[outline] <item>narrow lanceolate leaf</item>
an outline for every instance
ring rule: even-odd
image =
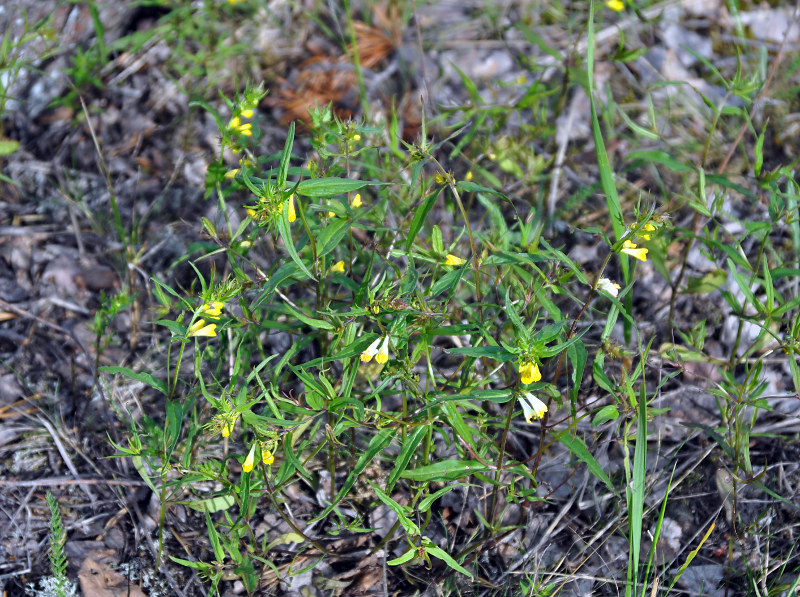
[[[314,520],[319,520],[328,515],[353,486],[357,478],[363,471],[388,444],[394,436],[396,430],[388,429],[383,429],[372,438],[369,445],[353,467],[346,480],[333,502],[327,506],[321,514],[317,516]]]
[[[385,183],[344,178],[332,177],[306,180],[301,181],[297,186],[295,192],[300,195],[311,198],[324,197],[351,192],[368,186],[381,185]]]
[[[425,466],[414,469],[404,471],[401,475],[401,477],[420,482],[429,481],[434,481],[457,480],[476,473],[486,472],[490,467],[476,460],[444,460]]]
[[[165,382],[156,378],[151,374],[147,372],[135,372],[128,368],[116,366],[102,366],[98,370],[112,374],[121,374],[134,380],[142,382],[152,387],[165,395],[167,394],[167,390]]]
[[[588,469],[593,475],[604,483],[612,492],[616,493],[616,489],[610,479],[589,451],[582,439],[571,435],[568,431],[559,437],[559,441],[577,458],[587,464]]]

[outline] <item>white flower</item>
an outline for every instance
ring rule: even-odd
[[[614,282],[607,278],[600,278],[597,284],[597,290],[606,292],[612,296],[616,298],[618,295],[619,289],[621,288],[619,284],[614,283]]]
[[[526,393],[519,398],[522,406],[524,415],[528,423],[531,423],[533,419],[539,419],[543,418],[548,409],[547,405],[545,404],[531,393]]]

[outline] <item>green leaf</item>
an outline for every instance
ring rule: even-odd
[[[414,241],[426,220],[429,213],[436,201],[443,187],[438,187],[434,192],[428,195],[417,209],[410,225],[405,248],[406,252],[410,252]]]
[[[128,368],[116,366],[102,366],[98,370],[113,374],[121,374],[127,377],[144,383],[152,387],[167,396],[167,388],[165,382],[157,379],[151,374],[147,372],[135,372]]]
[[[314,518],[315,521],[320,520],[327,516],[350,490],[353,486],[358,476],[392,440],[396,431],[392,429],[382,429],[371,440],[367,448],[361,455],[356,463],[353,467],[343,485],[332,503],[327,506],[320,515]]]
[[[290,314],[311,327],[318,329],[332,330],[336,327],[329,322],[322,320],[313,318],[308,316],[288,304],[284,306]]]
[[[176,501],[175,503],[180,504],[199,512],[213,513],[228,509],[235,504],[235,500],[233,496],[229,494],[215,497],[196,500]]]
[[[367,181],[344,178],[331,177],[323,178],[304,180],[297,185],[295,192],[300,195],[312,198],[323,197],[351,192],[365,187],[386,184],[375,181]]]
[[[594,416],[592,422],[592,426],[593,428],[601,425],[609,421],[615,420],[620,416],[616,405],[606,405],[599,410]]]
[[[6,139],[0,139],[0,156],[6,156],[12,154],[18,150],[20,146],[20,142],[12,140]]]
[[[398,520],[408,535],[415,536],[420,535],[420,529],[408,516],[409,509],[400,505],[371,481],[367,481],[373,489],[377,497],[398,516]]]
[[[481,347],[459,347],[448,349],[444,349],[444,352],[451,354],[462,355],[473,357],[486,357],[491,358],[500,362],[505,362],[514,359],[516,355],[507,351],[503,348],[498,346],[483,346]]]
[[[597,462],[588,449],[583,440],[567,431],[561,435],[558,439],[563,445],[569,449],[572,454],[580,460],[586,463],[591,473],[605,484],[612,492],[616,494],[616,490],[610,479]]]
[[[416,451],[417,447],[428,432],[428,426],[420,426],[415,429],[406,439],[400,452],[395,461],[395,465],[386,482],[386,491],[390,493],[401,474],[405,470]]]
[[[445,460],[414,469],[404,471],[400,476],[404,478],[419,482],[457,480],[476,473],[486,472],[490,467],[476,460]]]
[[[471,579],[473,578],[472,574],[460,565],[445,551],[431,543],[430,545],[426,544],[431,540],[424,538],[423,543],[428,553],[444,561],[449,566],[455,570],[467,576]]]
[[[301,259],[296,250],[292,236],[288,219],[288,201],[284,206],[284,212],[281,217],[277,217],[277,228],[284,243],[284,245],[292,260],[298,267],[303,272],[312,280],[317,280]]]

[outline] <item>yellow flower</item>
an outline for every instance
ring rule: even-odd
[[[247,118],[251,118],[253,117],[254,111],[253,110],[248,108],[249,109],[244,109],[240,112],[241,116]]]
[[[381,338],[377,338],[368,348],[363,351],[360,358],[362,362],[366,363],[372,360],[372,359],[378,352]]]
[[[206,325],[204,319],[199,319],[187,329],[187,336],[200,336],[211,337],[216,336],[216,324],[212,324]]]
[[[255,210],[251,208],[247,208],[246,212],[249,217],[254,218],[256,214],[256,212]]]
[[[331,273],[344,273],[345,269],[345,265],[343,260],[340,260],[331,267],[330,270]]]
[[[460,266],[465,264],[466,260],[451,254],[447,254],[445,262],[445,265],[450,266]]]
[[[624,2],[621,0],[606,0],[606,6],[613,11],[620,12],[624,10],[625,6]]]
[[[233,430],[237,418],[235,414],[232,416],[227,416],[223,421],[221,432],[221,437],[229,437]]]
[[[288,221],[291,223],[296,220],[296,215],[294,201],[294,197],[291,193],[288,200]]]
[[[617,284],[607,278],[600,278],[597,284],[597,290],[606,292],[616,298],[618,296],[618,292],[621,287]]]
[[[524,415],[528,423],[532,423],[533,419],[539,419],[543,418],[548,409],[547,405],[531,393],[527,393],[520,397],[520,402],[522,406]]]
[[[233,132],[246,136],[252,136],[252,123],[241,123],[240,118],[237,116],[231,119],[229,123],[227,128]]]
[[[360,193],[356,193],[352,200],[351,205],[352,208],[357,208],[362,206],[362,199]]]
[[[383,343],[375,358],[377,363],[383,365],[388,361],[389,355],[388,351],[389,347],[389,336],[385,336]]]
[[[642,239],[646,240],[650,240],[650,233],[656,230],[655,226],[650,222],[646,223],[640,230],[638,234]]]
[[[245,473],[249,473],[253,469],[254,465],[255,449],[255,444],[253,444],[243,464],[242,465],[242,469]]]
[[[519,364],[519,372],[521,376],[521,382],[526,385],[539,381],[542,377],[538,365],[532,361],[528,361]]]
[[[225,173],[224,178],[232,179],[236,177],[240,170],[239,168],[235,168],[230,170]]]
[[[201,307],[200,312],[208,315],[214,317],[216,317],[220,315],[224,307],[224,303],[220,301],[214,301],[205,304]]]
[[[269,466],[274,463],[274,456],[271,451],[262,445],[262,461],[264,465]]]
[[[465,176],[465,180],[468,182],[472,181],[473,177],[473,174],[471,170],[468,170]]]
[[[625,240],[621,252],[642,261],[646,261],[648,249],[644,248],[637,248],[637,245],[628,240]]]
[[[445,183],[447,180],[446,176],[441,173],[437,172],[434,177],[436,183],[439,184]]]
[[[361,140],[361,135],[357,133],[354,133],[351,138],[353,140],[351,141],[357,142]]]

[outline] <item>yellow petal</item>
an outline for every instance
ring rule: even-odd
[[[343,260],[340,260],[340,261],[333,265],[330,270],[333,274],[335,272],[338,273],[344,273],[345,269],[345,265]]]
[[[642,261],[646,261],[648,249],[644,248],[638,248],[638,246],[627,239],[623,244],[621,252]]]
[[[390,337],[386,336],[380,349],[378,353],[375,358],[377,363],[383,365],[388,361],[389,353],[388,355],[389,343],[389,338]]]
[[[445,265],[450,266],[460,266],[465,264],[466,260],[451,254],[447,254],[445,262]]]
[[[624,10],[625,6],[624,2],[621,0],[606,0],[606,6],[613,11],[620,12]]]
[[[274,456],[271,451],[262,447],[262,461],[264,465],[270,466],[274,461]]]
[[[528,385],[541,379],[541,374],[538,365],[534,362],[531,361],[520,364],[519,368],[519,372],[521,376],[521,381],[524,385]]]
[[[216,336],[216,324],[212,324],[206,325],[204,319],[199,319],[192,325],[191,325],[187,331],[187,336],[200,336],[211,337]]]
[[[253,444],[242,466],[242,470],[247,473],[253,470],[254,464],[255,448],[255,444]]]
[[[362,199],[360,193],[356,193],[351,203],[351,207],[356,208],[361,207],[362,205]]]
[[[296,220],[296,215],[293,194],[289,196],[288,215],[288,221],[291,223]]]

